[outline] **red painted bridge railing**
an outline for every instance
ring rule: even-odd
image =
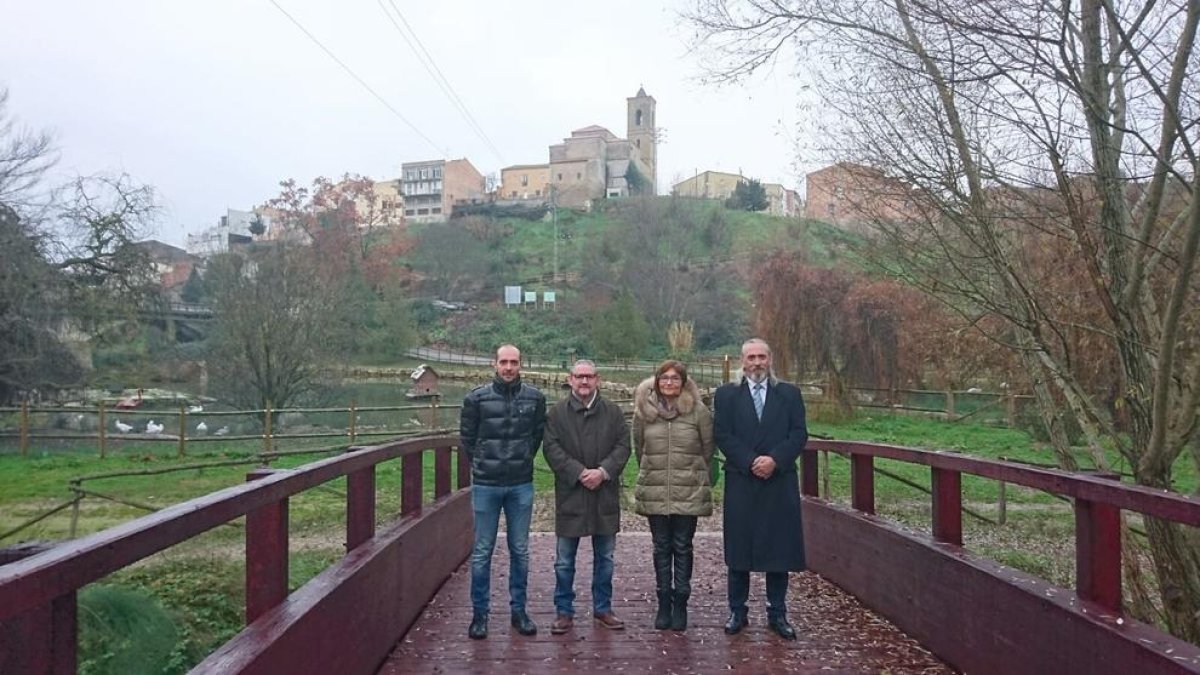
[[[130,564],[243,516],[246,520],[246,629],[194,669],[198,673],[373,672],[444,581],[466,559],[472,540],[468,463],[460,455],[456,471],[452,469],[457,437],[435,437],[361,448],[293,470],[262,470],[250,473],[250,483],[206,495],[0,568],[0,674],[74,673],[77,665],[76,593],[80,588]],[[346,517],[346,556],[296,591],[288,595],[288,498],[341,476],[347,476]],[[376,465],[397,458],[401,462],[400,519],[376,533]],[[434,502],[423,505],[424,455],[431,452],[434,459]],[[450,490],[456,472],[457,491]]]
[[[1104,478],[940,452],[866,443],[813,439],[801,459],[806,544],[812,569],[843,587],[955,667],[973,673],[1054,672],[1120,673],[1200,672],[1200,649],[1123,615],[1121,603],[1121,510],[1192,526],[1200,525],[1200,502],[1174,493],[1121,483]],[[1076,589],[1072,592],[963,550],[961,477],[964,473],[1041,490],[1073,499],[1076,537]],[[932,490],[930,536],[918,536],[874,515],[874,458],[930,466]],[[848,456],[851,468],[851,509],[818,498],[818,452],[834,452]]]

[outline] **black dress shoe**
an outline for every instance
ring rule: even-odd
[[[469,638],[478,640],[487,638],[488,634],[487,619],[487,614],[478,612],[473,614],[472,620],[469,626],[468,633]]]
[[[731,614],[724,627],[724,632],[729,635],[734,635],[742,631],[748,624],[747,615],[735,612]]]
[[[513,612],[511,618],[511,625],[515,628],[519,634],[526,636],[536,635],[537,631],[536,624],[531,620],[526,612],[522,611],[518,612]]]
[[[786,640],[797,640],[797,635],[794,629],[784,616],[778,618],[773,618],[768,621],[768,627],[782,638]]]

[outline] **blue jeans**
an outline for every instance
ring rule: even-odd
[[[474,612],[486,614],[489,610],[491,560],[495,546],[501,510],[505,513],[508,546],[510,558],[509,593],[512,612],[525,611],[529,564],[529,550],[528,543],[533,503],[534,488],[531,482],[513,486],[496,486],[476,485],[472,486],[472,504],[474,515],[474,545],[471,555],[471,601]]]
[[[592,583],[593,613],[597,615],[611,612],[612,590],[612,582],[614,567],[615,535],[591,535],[593,554],[593,576]],[[576,566],[576,559],[580,538],[570,537],[557,537],[556,558],[554,566],[556,581],[554,600],[556,612],[561,615],[574,616],[574,581]]]

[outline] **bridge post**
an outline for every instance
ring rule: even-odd
[[[801,484],[802,494],[805,496],[815,497],[819,496],[818,491],[818,450],[811,450],[806,448],[801,454]]]
[[[277,502],[263,506],[246,514],[246,551],[245,617],[248,625],[287,598],[288,564],[288,498],[283,498]],[[277,471],[270,469],[256,469],[247,473],[247,482],[272,476]]]
[[[375,533],[376,493],[376,474],[375,465],[347,474],[347,535],[346,550],[350,551],[372,538]],[[348,452],[356,449],[351,447]]]
[[[439,447],[435,449],[435,499],[440,499],[450,493],[451,489],[451,447]]]
[[[423,480],[423,451],[416,451],[403,456],[401,460],[401,516],[418,513],[421,508]]]
[[[56,598],[47,605],[42,605],[5,621],[0,621],[0,672],[17,674],[30,673],[47,673],[57,675],[74,675],[77,670],[77,595],[74,590]]]
[[[874,491],[873,456],[862,454],[851,454],[851,473],[852,507],[857,510],[870,514],[875,514]]]
[[[1092,601],[1115,612],[1120,612],[1122,607],[1121,552],[1121,524],[1120,509],[1112,505],[1076,498],[1074,504],[1076,539],[1076,590],[1081,599]],[[1099,477],[1119,480],[1119,475],[1111,473],[1096,473]]]
[[[463,488],[468,487],[471,483],[471,471],[470,460],[464,448],[459,447],[457,450],[457,488]]]
[[[932,506],[932,528],[934,537],[937,541],[962,546],[961,472],[936,468],[931,468]]]

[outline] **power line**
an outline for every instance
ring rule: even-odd
[[[401,36],[430,76],[460,113],[472,129],[503,164],[505,160],[497,147],[483,129],[437,64],[435,60],[419,38],[418,34],[404,16],[393,0],[386,1],[407,30],[407,34],[400,26],[393,17],[382,0],[377,0],[377,2],[395,29]]]
[[[416,134],[425,141],[438,152],[447,152],[425,134],[378,93],[362,78],[338,57],[275,0],[269,0],[275,7],[346,72]]]

